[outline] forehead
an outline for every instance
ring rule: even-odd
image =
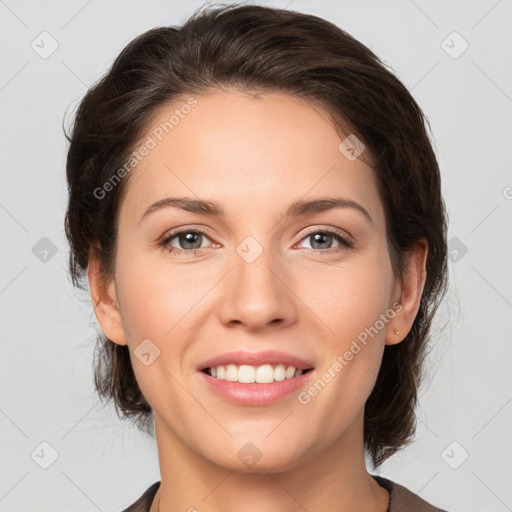
[[[187,97],[159,109],[152,118],[142,139],[152,147],[133,170],[122,207],[132,215],[140,215],[149,204],[169,196],[182,196],[212,199],[225,205],[226,215],[250,214],[255,215],[263,211],[282,210],[283,206],[303,197],[342,195],[363,204],[374,218],[383,215],[374,171],[360,159],[351,160],[339,149],[343,139],[337,132],[327,112],[316,104],[281,93],[267,93],[256,96],[239,91],[215,91],[207,94],[195,96],[193,102]]]

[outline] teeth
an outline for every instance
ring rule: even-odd
[[[274,366],[270,364],[265,364],[257,367],[246,365],[242,365],[228,364],[210,368],[206,371],[213,377],[223,380],[244,383],[270,383],[274,381],[280,381],[303,375],[303,369],[297,369],[293,366],[286,366],[283,364],[278,364]]]

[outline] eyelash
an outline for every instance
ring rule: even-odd
[[[338,253],[354,247],[354,243],[349,239],[341,235],[341,231],[330,229],[324,230],[317,230],[307,233],[301,240],[301,241],[313,235],[318,233],[331,236],[340,243],[340,247],[323,250],[317,249],[306,249],[308,252],[325,255],[331,255],[334,253]],[[201,230],[184,229],[176,232],[172,232],[161,241],[158,245],[163,248],[167,249],[169,253],[173,253],[178,254],[185,253],[188,255],[198,255],[207,248],[192,249],[190,250],[178,249],[169,245],[172,239],[173,239],[181,234],[188,233],[199,234],[209,238],[207,233]]]

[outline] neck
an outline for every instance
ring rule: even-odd
[[[328,510],[335,512],[348,512],[357,509],[364,512],[386,512],[389,499],[388,492],[377,484],[366,470],[362,434],[362,412],[359,418],[335,443],[324,450],[313,454],[305,453],[287,470],[273,471],[269,469],[258,472],[241,472],[218,466],[180,441],[155,413],[155,424],[161,476],[161,483],[150,512],[173,512],[179,510],[209,512],[254,512],[264,510],[268,512],[294,512],[299,509],[317,512]]]

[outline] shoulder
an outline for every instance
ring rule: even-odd
[[[157,492],[161,482],[159,481],[151,485],[134,503],[127,508],[121,512],[149,512],[154,498]]]
[[[376,480],[378,484],[387,489],[390,495],[390,512],[409,512],[413,510],[416,512],[448,512],[436,507],[426,501],[405,487],[397,483],[383,477],[375,475],[370,475]]]

